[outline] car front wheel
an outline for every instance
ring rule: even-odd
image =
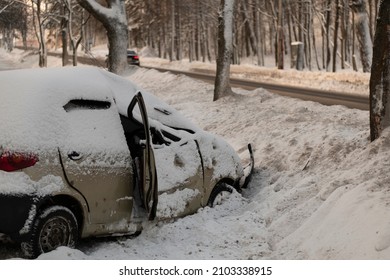
[[[207,206],[214,207],[217,205],[221,205],[224,201],[228,200],[232,193],[234,188],[231,186],[225,183],[221,183],[221,182],[214,187],[210,195]]]
[[[21,244],[22,250],[27,257],[35,258],[43,253],[49,252],[61,246],[75,247],[78,240],[78,225],[77,220],[71,210],[62,206],[51,206],[42,211],[35,220],[30,233],[30,237],[28,241]]]

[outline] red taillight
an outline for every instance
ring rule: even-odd
[[[14,171],[29,167],[34,165],[38,161],[38,157],[35,155],[30,153],[26,153],[14,152],[7,151],[0,154],[0,170],[7,171],[7,172]]]
[[[139,58],[139,56],[134,56],[133,59],[138,60]]]

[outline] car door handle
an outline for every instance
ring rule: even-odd
[[[82,158],[82,155],[79,153],[75,151],[72,151],[69,155],[68,153],[68,158],[72,160],[78,160]]]

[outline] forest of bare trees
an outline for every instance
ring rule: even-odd
[[[293,55],[291,63],[293,67],[298,67],[296,59],[301,59],[301,68],[335,71],[339,69],[352,68],[357,70],[360,65],[364,72],[369,72],[372,55],[372,39],[374,35],[378,4],[378,0],[241,0],[235,2],[234,41],[233,63],[238,64],[243,58],[252,57],[255,64],[264,65],[266,56],[275,56],[275,64],[279,69],[292,66],[286,65],[280,58],[284,55],[289,58]],[[175,60],[179,60],[183,57],[187,57],[191,60],[208,61],[215,59],[217,47],[218,1],[194,0],[130,0],[128,6],[131,44],[139,48],[150,46],[157,50],[158,56]]]
[[[371,67],[372,45],[378,8],[379,0],[236,0],[234,9],[233,44],[232,64],[240,64],[243,59],[250,58],[253,64],[262,66],[266,64],[266,59],[272,56],[276,66],[280,69],[293,67],[299,69],[335,71],[347,68],[369,72]],[[215,61],[217,53],[218,9],[219,1],[195,0],[112,0],[100,2],[109,9],[116,2],[123,3],[126,11],[128,34],[127,46],[140,50],[145,47],[153,48],[158,56],[172,60],[179,60],[186,58],[192,61]],[[0,27],[2,31],[3,44],[12,51],[12,38],[16,38],[27,47],[27,35],[30,34],[29,41],[37,41],[43,57],[47,48],[64,46],[64,53],[75,48],[80,44],[86,50],[97,44],[107,44],[109,40],[103,41],[107,34],[112,36],[113,32],[103,28],[101,23],[81,8],[78,3],[89,9],[85,3],[97,1],[55,0],[0,0]],[[45,61],[42,57],[41,65],[45,66]]]

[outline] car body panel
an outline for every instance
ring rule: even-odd
[[[79,191],[89,203],[89,211],[88,222],[92,224],[106,223],[110,220],[114,220],[131,217],[132,201],[133,170],[132,171],[130,151],[127,146],[123,130],[115,104],[110,103],[109,108],[92,109],[87,106],[75,106],[71,109],[67,110],[64,120],[68,122],[67,141],[64,145],[59,147],[63,164],[64,170],[71,186]]]
[[[195,212],[198,208],[202,206],[202,193],[204,193],[204,178],[202,161],[196,141],[193,140],[182,143],[173,142],[169,145],[157,145],[154,150],[158,164],[157,167],[157,172],[160,184],[159,187],[159,196],[158,217],[161,219],[169,219],[175,217],[181,217]],[[180,199],[175,198],[180,197]]]
[[[121,167],[113,165],[109,167],[93,163],[98,161],[103,157],[84,155],[89,160],[72,160],[65,154],[61,154],[64,159],[64,168],[67,176],[72,187],[80,192],[85,198],[88,203],[89,211],[88,222],[94,224],[105,223],[112,219],[125,218],[130,219],[131,215],[133,200],[133,188],[129,187],[133,185],[133,172],[131,168],[125,166]]]

